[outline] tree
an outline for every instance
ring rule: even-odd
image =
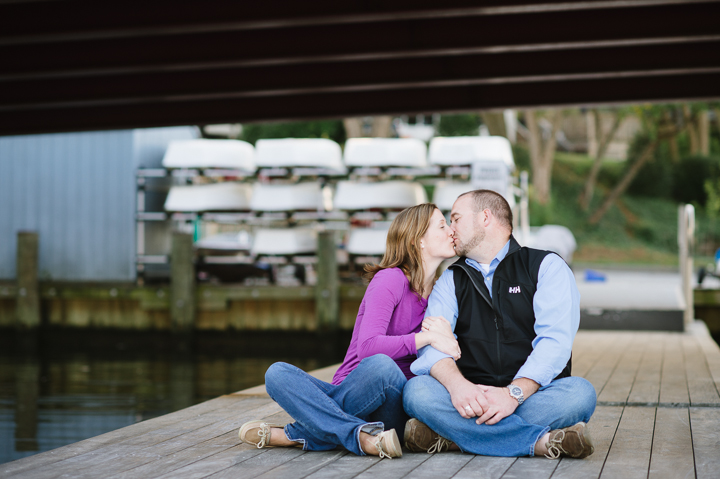
[[[615,202],[627,189],[645,164],[653,158],[658,147],[661,142],[674,140],[687,126],[686,118],[682,117],[673,119],[671,110],[666,107],[658,106],[643,109],[642,113],[646,132],[643,132],[649,136],[649,141],[618,183],[608,195],[600,206],[589,219],[589,224],[597,224],[604,216]]]
[[[598,143],[593,156],[594,161],[582,192],[579,198],[579,202],[584,211],[588,209],[594,195],[594,191],[600,169],[608,147],[614,138],[623,120],[627,114],[627,109],[620,109],[612,110],[613,120],[610,128],[607,132],[603,133],[602,122],[600,111],[598,108],[592,110],[594,121],[595,138]]]
[[[557,144],[556,136],[560,128],[563,116],[562,111],[558,109],[550,111],[548,120],[550,124],[544,135],[539,125],[539,121],[534,110],[526,110],[524,114],[525,120],[529,133],[529,151],[531,162],[533,188],[536,200],[543,205],[547,204],[550,200],[552,167]]]

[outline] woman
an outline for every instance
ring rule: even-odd
[[[420,332],[428,297],[434,284],[436,271],[442,261],[455,255],[452,231],[435,205],[426,203],[403,210],[389,227],[385,254],[380,264],[365,266],[366,277],[370,282],[360,307],[348,351],[331,384],[316,379],[294,366],[284,363],[274,363],[266,372],[266,388],[268,393],[296,422],[281,426],[257,420],[244,424],[239,431],[240,439],[257,447],[294,446],[309,450],[330,450],[339,445],[358,455],[377,455],[381,457],[401,457],[400,439],[407,417],[403,409],[402,389],[412,374],[409,368],[419,348],[430,345],[456,358],[460,356],[459,348],[448,323],[446,330]]]

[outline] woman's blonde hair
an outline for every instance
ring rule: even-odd
[[[376,265],[370,264],[365,266],[364,278],[369,282],[379,270],[396,267],[401,269],[409,279],[411,289],[420,296],[424,294],[423,282],[425,273],[422,259],[420,241],[429,228],[431,218],[437,206],[431,203],[425,203],[407,208],[400,213],[391,223],[386,242],[386,250],[380,263]]]

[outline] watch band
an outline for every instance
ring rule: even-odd
[[[518,401],[518,405],[521,405],[524,401],[524,395],[522,390],[519,386],[512,384],[511,384],[507,386],[510,396],[517,400]]]

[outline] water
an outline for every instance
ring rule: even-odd
[[[200,334],[191,339],[176,338],[168,334],[109,331],[97,332],[57,330],[46,330],[37,335],[20,335],[8,330],[0,330],[0,464],[49,450],[187,407],[197,403],[264,383],[264,371],[275,361],[287,361],[307,371],[341,362],[350,336],[320,336],[309,334],[255,334],[244,333]]]

